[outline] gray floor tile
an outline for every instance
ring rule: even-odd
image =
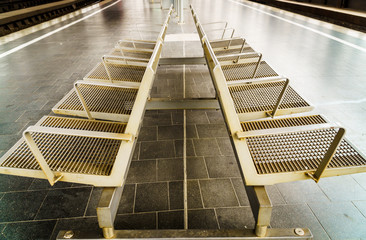
[[[32,121],[36,121],[40,120],[43,116],[48,115],[50,114],[50,110],[32,110],[30,111],[26,111],[15,121],[21,123]]]
[[[169,200],[170,210],[180,209],[184,209],[184,205],[183,200],[184,200],[183,191],[183,181],[175,181],[173,182],[169,182]]]
[[[225,122],[223,116],[221,112],[221,110],[214,110],[210,111],[206,111],[206,113],[210,123],[213,124],[225,124]]]
[[[218,220],[220,227],[220,229],[248,229],[246,228],[254,229],[255,225],[255,221],[250,207],[236,207],[234,208],[220,208],[216,209],[216,212]]]
[[[0,177],[0,183],[1,181],[0,188],[0,192],[19,191],[23,191],[28,189],[31,185],[34,179],[35,178],[21,177],[1,174]]]
[[[128,183],[137,183],[152,182],[156,181],[157,176],[156,161],[154,160],[147,160],[145,161],[132,161],[129,169],[126,181]]]
[[[232,145],[229,138],[228,137],[226,138],[216,138],[216,140],[218,144],[221,154],[225,156],[233,156],[235,155],[234,152]]]
[[[235,177],[241,177],[241,175],[239,171],[238,166],[236,162],[236,158],[233,156],[214,156],[210,157],[205,157],[206,162],[209,175],[210,178],[216,178]]]
[[[208,178],[208,174],[204,157],[187,157],[187,178],[190,179],[203,179]]]
[[[188,124],[187,126],[186,124],[186,138],[190,139],[191,138],[198,138],[198,134],[196,129],[196,125],[192,124]]]
[[[366,228],[364,227],[366,224],[366,218],[358,210],[352,203],[346,202],[334,202],[330,203],[310,203],[309,205],[312,210],[328,234],[332,239],[355,239],[364,238],[366,235]]]
[[[191,229],[218,229],[218,225],[214,210],[212,209],[202,209],[200,210],[189,210],[188,213],[188,228]]]
[[[228,133],[225,125],[223,124],[197,124],[196,126],[199,138],[213,138],[224,137],[228,137]]]
[[[282,196],[282,195],[279,191],[277,187],[277,185],[268,185],[270,186],[265,186],[265,188],[270,199],[272,204],[275,205],[280,205],[287,204]]]
[[[366,173],[358,173],[360,174],[355,174],[351,176],[357,181],[357,183],[361,185],[361,188],[362,186],[365,191],[366,189]]]
[[[324,230],[322,226],[325,226],[320,223],[308,206],[305,204],[298,204],[292,205],[288,204],[286,205],[274,206],[271,219],[271,227],[274,228],[309,228],[313,234],[315,240],[322,240],[329,239],[328,235]],[[316,204],[322,204],[326,205],[328,203],[313,203]]]
[[[183,159],[177,158],[173,159],[165,159],[157,160],[157,167],[158,181],[166,181],[183,180],[184,176],[182,175],[184,174],[183,169]]]
[[[52,234],[53,231],[56,224],[56,220],[51,220],[53,221],[35,221],[29,222],[11,223],[7,224],[5,228],[2,232],[2,236],[4,236],[6,240],[7,239],[27,240],[31,239],[44,240],[48,240]]]
[[[135,184],[126,184],[124,187],[120,202],[117,214],[133,213],[134,203],[136,187]]]
[[[18,221],[33,220],[36,216],[36,215],[40,208],[42,203],[46,196],[48,191],[32,191],[30,192],[20,192],[6,193],[2,198],[0,202],[0,222],[7,222]],[[19,201],[20,198],[23,201]]]
[[[143,126],[154,126],[167,125],[171,125],[172,123],[172,119],[171,114],[170,112],[162,113],[155,113],[149,114],[148,111],[147,111],[144,117],[143,124]]]
[[[172,211],[170,212],[159,212],[158,215],[158,229],[184,229],[184,212],[182,211]]]
[[[103,189],[104,188],[98,187],[93,187],[92,191],[88,204],[87,209],[85,215],[86,216],[97,216],[97,212],[96,209],[98,205]]]
[[[181,125],[175,125],[171,126],[158,126],[158,140],[162,140],[179,139],[183,139],[183,126]]]
[[[329,202],[329,200],[316,183],[312,180],[304,180],[306,181],[301,181],[285,183],[278,184],[276,185],[278,189],[281,193],[284,199],[287,203],[293,203],[316,202],[320,202],[322,201]]]
[[[245,187],[241,178],[235,178],[231,179],[231,180],[234,187],[235,192],[238,198],[241,207],[242,206],[250,206],[250,205],[247,194],[245,188]]]
[[[36,217],[36,219],[51,219],[60,218],[81,217],[83,216],[89,199],[92,188],[90,187],[83,188],[78,188],[62,189],[50,190],[47,195]]]
[[[220,151],[219,150],[218,145],[215,139],[193,139],[194,146],[196,155],[199,156],[215,156],[220,155]]]
[[[50,190],[51,189],[64,188],[68,188],[72,186],[72,183],[59,181],[60,182],[56,182],[52,187],[50,184],[48,181],[49,180],[41,179],[34,179],[32,183],[29,188],[29,190],[39,190],[46,189]]]
[[[362,200],[366,200],[366,190],[361,187],[351,176],[344,176],[334,177],[328,178],[324,178],[319,181],[318,185],[324,192],[332,201],[341,201]]]
[[[117,215],[115,222],[115,228],[118,229],[156,229],[157,225],[156,220],[156,213],[143,213],[139,214],[131,214]]]
[[[208,124],[209,122],[207,117],[205,111],[201,110],[191,110],[186,112],[187,120],[187,124]]]
[[[155,183],[137,184],[136,196],[135,203],[135,212],[146,212],[155,211],[168,210],[168,184],[164,182],[165,183]]]
[[[203,208],[203,204],[200,187],[198,181],[196,180],[189,180],[187,183],[187,188],[188,200],[187,198],[188,209],[194,209]]]
[[[175,156],[174,145],[174,141],[170,140],[166,141],[145,142],[141,143],[140,150],[140,154],[139,158],[142,159],[146,159],[167,158],[172,158]]]
[[[24,128],[28,122],[28,121],[24,122],[20,122],[4,123],[0,123],[0,135],[15,135],[20,133]]]
[[[183,140],[176,140],[174,141],[175,147],[175,156],[178,157],[183,157]],[[192,139],[186,139],[186,153],[187,157],[194,156],[195,156],[195,152],[194,150],[193,143]]]
[[[153,141],[157,140],[157,127],[155,126],[150,126],[148,127],[141,127],[140,133],[138,139],[140,141]]]
[[[210,180],[201,180],[199,181],[202,193],[204,207],[208,208],[215,207],[226,207],[237,206],[239,205],[232,185],[230,179],[214,179]]]
[[[353,203],[361,213],[361,215],[362,213],[365,218],[366,216],[366,201],[354,201]]]

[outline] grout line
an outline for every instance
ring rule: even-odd
[[[83,216],[85,217],[86,215],[87,210],[92,196],[92,194],[94,191],[95,187],[93,186],[91,191],[90,192],[89,198],[87,203],[86,206]]]
[[[309,203],[305,203],[305,205],[309,208],[311,212],[318,222],[321,227],[322,227],[324,231],[327,235],[329,238],[330,240],[331,238],[327,231],[326,230],[326,229],[316,215],[313,211],[312,208],[307,204]]]
[[[156,229],[159,229],[159,227],[158,224],[159,226],[158,221],[158,211],[155,211],[155,217],[156,225]]]
[[[350,201],[354,206],[361,214],[362,215],[366,218],[366,212],[365,214],[355,205],[354,201],[359,201],[357,200],[354,200]]]
[[[171,210],[170,201],[170,192],[169,183],[171,182],[167,181],[167,187],[168,201],[168,209]]]
[[[133,209],[132,214],[135,214],[135,208],[136,202],[137,188],[137,183],[135,183],[134,199],[133,202]]]
[[[232,178],[229,179],[233,188],[234,192],[235,195],[239,206],[242,206],[240,202],[239,198],[237,194],[237,192],[234,185],[232,181]]]
[[[38,210],[33,219],[34,220],[36,220],[36,218],[38,215],[46,199],[48,195],[51,190],[48,190],[48,191],[43,200]]]
[[[217,211],[216,213],[216,208],[212,209],[214,210],[215,218],[217,223],[218,229],[221,229],[220,224],[218,220]]]
[[[59,220],[56,220],[56,222],[54,226],[53,230],[50,236],[49,240],[51,240],[52,236],[54,235],[57,228],[57,226],[59,222]]]
[[[210,176],[207,165],[207,163],[205,157],[207,156],[200,156],[203,158],[204,164],[206,171],[207,175],[207,179],[211,179]],[[216,177],[215,179],[217,179]]]
[[[198,185],[201,198],[202,205],[202,209],[205,209],[204,201],[203,200],[203,196],[200,183],[200,180],[197,180]]]

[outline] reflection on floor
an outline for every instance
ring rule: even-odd
[[[4,154],[21,136],[22,131],[49,113],[51,109],[71,88],[74,81],[81,79],[99,62],[102,55],[108,53],[117,41],[128,33],[133,23],[158,23],[164,20],[165,14],[158,3],[128,0],[120,2],[113,7],[8,56],[0,59],[0,155]],[[366,88],[365,53],[292,24],[287,23],[247,7],[226,0],[202,1],[191,1],[203,22],[226,20],[237,29],[239,35],[245,36],[250,44],[280,73],[291,78],[293,86],[331,120],[340,122],[348,130],[347,137],[366,153],[365,102]],[[183,163],[182,159],[183,133],[183,112],[179,110],[166,111],[147,111],[116,219],[116,229],[183,229]],[[193,110],[187,112],[188,200],[190,228],[254,228],[254,222],[220,110]],[[53,188],[44,180],[0,175],[0,239],[54,239],[60,229],[86,230],[101,235],[101,231],[98,227],[95,208],[99,200],[102,188],[59,182]],[[359,239],[366,236],[366,174],[346,176],[323,179],[316,185],[312,180],[274,185],[267,188],[274,207],[271,226],[277,228],[294,227],[309,227],[317,239]],[[183,97],[183,77],[186,82],[186,97],[213,97],[215,93],[206,66],[160,66],[152,91],[152,97],[164,97],[179,98]],[[192,56],[202,56],[201,45],[196,42],[165,42],[163,57]],[[344,32],[339,32],[273,11],[271,13],[321,31],[362,47],[366,46],[365,42]],[[179,26],[173,17],[168,29],[168,34],[191,33],[196,30],[188,10],[185,16],[185,24]],[[61,26],[57,25],[0,46],[3,52]],[[243,2],[248,6],[268,12],[272,10],[253,3]]]

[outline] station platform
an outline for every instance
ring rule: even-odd
[[[324,113],[331,121],[338,122],[347,129],[346,137],[358,148],[366,154],[366,34],[245,0],[192,0],[191,4],[198,13],[202,22],[226,21],[257,50],[276,71],[290,78],[292,86],[316,107],[314,113]],[[114,46],[117,41],[128,35],[137,23],[147,26],[163,22],[167,11],[160,8],[160,2],[144,0],[115,0],[85,13],[1,45],[0,52],[0,157],[19,140],[23,131],[45,115],[54,115],[50,110],[73,86],[74,82],[83,78]],[[115,229],[184,229],[183,214],[183,110],[147,110],[122,196],[115,223]],[[234,229],[253,228],[255,223],[221,112],[216,110],[186,110],[187,124],[188,223],[189,229]],[[55,239],[60,230],[75,230],[86,231],[102,236],[95,210],[103,189],[87,185],[59,182],[51,188],[46,180],[0,175],[0,239]],[[316,239],[364,239],[366,235],[366,173],[320,179],[318,184],[310,180],[278,184],[266,187],[273,205],[271,228],[305,227],[310,229]],[[206,65],[160,65],[158,70],[151,94],[151,98],[215,98],[215,91]],[[173,16],[169,25],[161,57],[202,57],[203,53],[200,43],[193,36],[196,30],[190,11],[185,9],[184,24],[178,24],[178,19]]]

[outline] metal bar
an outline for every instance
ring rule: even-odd
[[[203,57],[180,57],[178,58],[161,58],[159,62],[159,65],[198,65],[205,65],[206,63],[205,58]]]
[[[319,181],[324,171],[327,167],[329,163],[334,155],[344,136],[345,132],[345,130],[344,128],[340,128],[334,139],[323,158],[314,174],[312,174],[313,179],[317,182]]]
[[[119,187],[115,188],[109,187],[111,188],[104,188],[97,208],[97,212],[99,227],[103,229],[103,234],[105,238],[112,238],[116,235],[114,229],[114,222],[117,212],[119,204],[123,190],[123,187]]]
[[[285,84],[278,98],[276,105],[275,105],[273,110],[271,114],[270,114],[272,117],[272,119],[275,115],[284,97],[284,96],[289,84],[289,79],[287,78],[285,82]]]
[[[180,100],[160,99],[152,98],[147,102],[146,107],[147,110],[158,110],[179,109],[219,109],[220,107],[217,99],[184,99]]]
[[[180,240],[187,239],[191,240],[196,239],[205,239],[226,240],[230,239],[247,240],[258,240],[259,238],[253,233],[253,229],[227,230],[223,229],[217,230],[208,230],[190,229],[188,230],[115,230],[115,235],[113,239],[119,240],[120,239],[134,239],[138,236],[139,239],[175,239],[179,238]],[[267,230],[267,236],[259,239],[263,240],[268,239],[290,239],[299,240],[312,239],[313,237],[309,229],[303,228],[301,229],[303,233],[301,236],[295,233],[300,232],[299,229],[292,228],[284,229],[271,229],[273,228]],[[86,232],[76,231],[64,231],[60,231],[56,239],[60,240],[63,239],[84,239],[95,240],[104,239],[103,237],[99,237],[92,233],[85,231]]]
[[[74,87],[79,99],[81,102],[86,113],[88,118],[92,120],[94,120],[94,119],[91,115],[89,108],[88,108],[84,98],[81,93],[81,91],[80,91],[78,86],[78,82],[75,82],[74,85]]]

